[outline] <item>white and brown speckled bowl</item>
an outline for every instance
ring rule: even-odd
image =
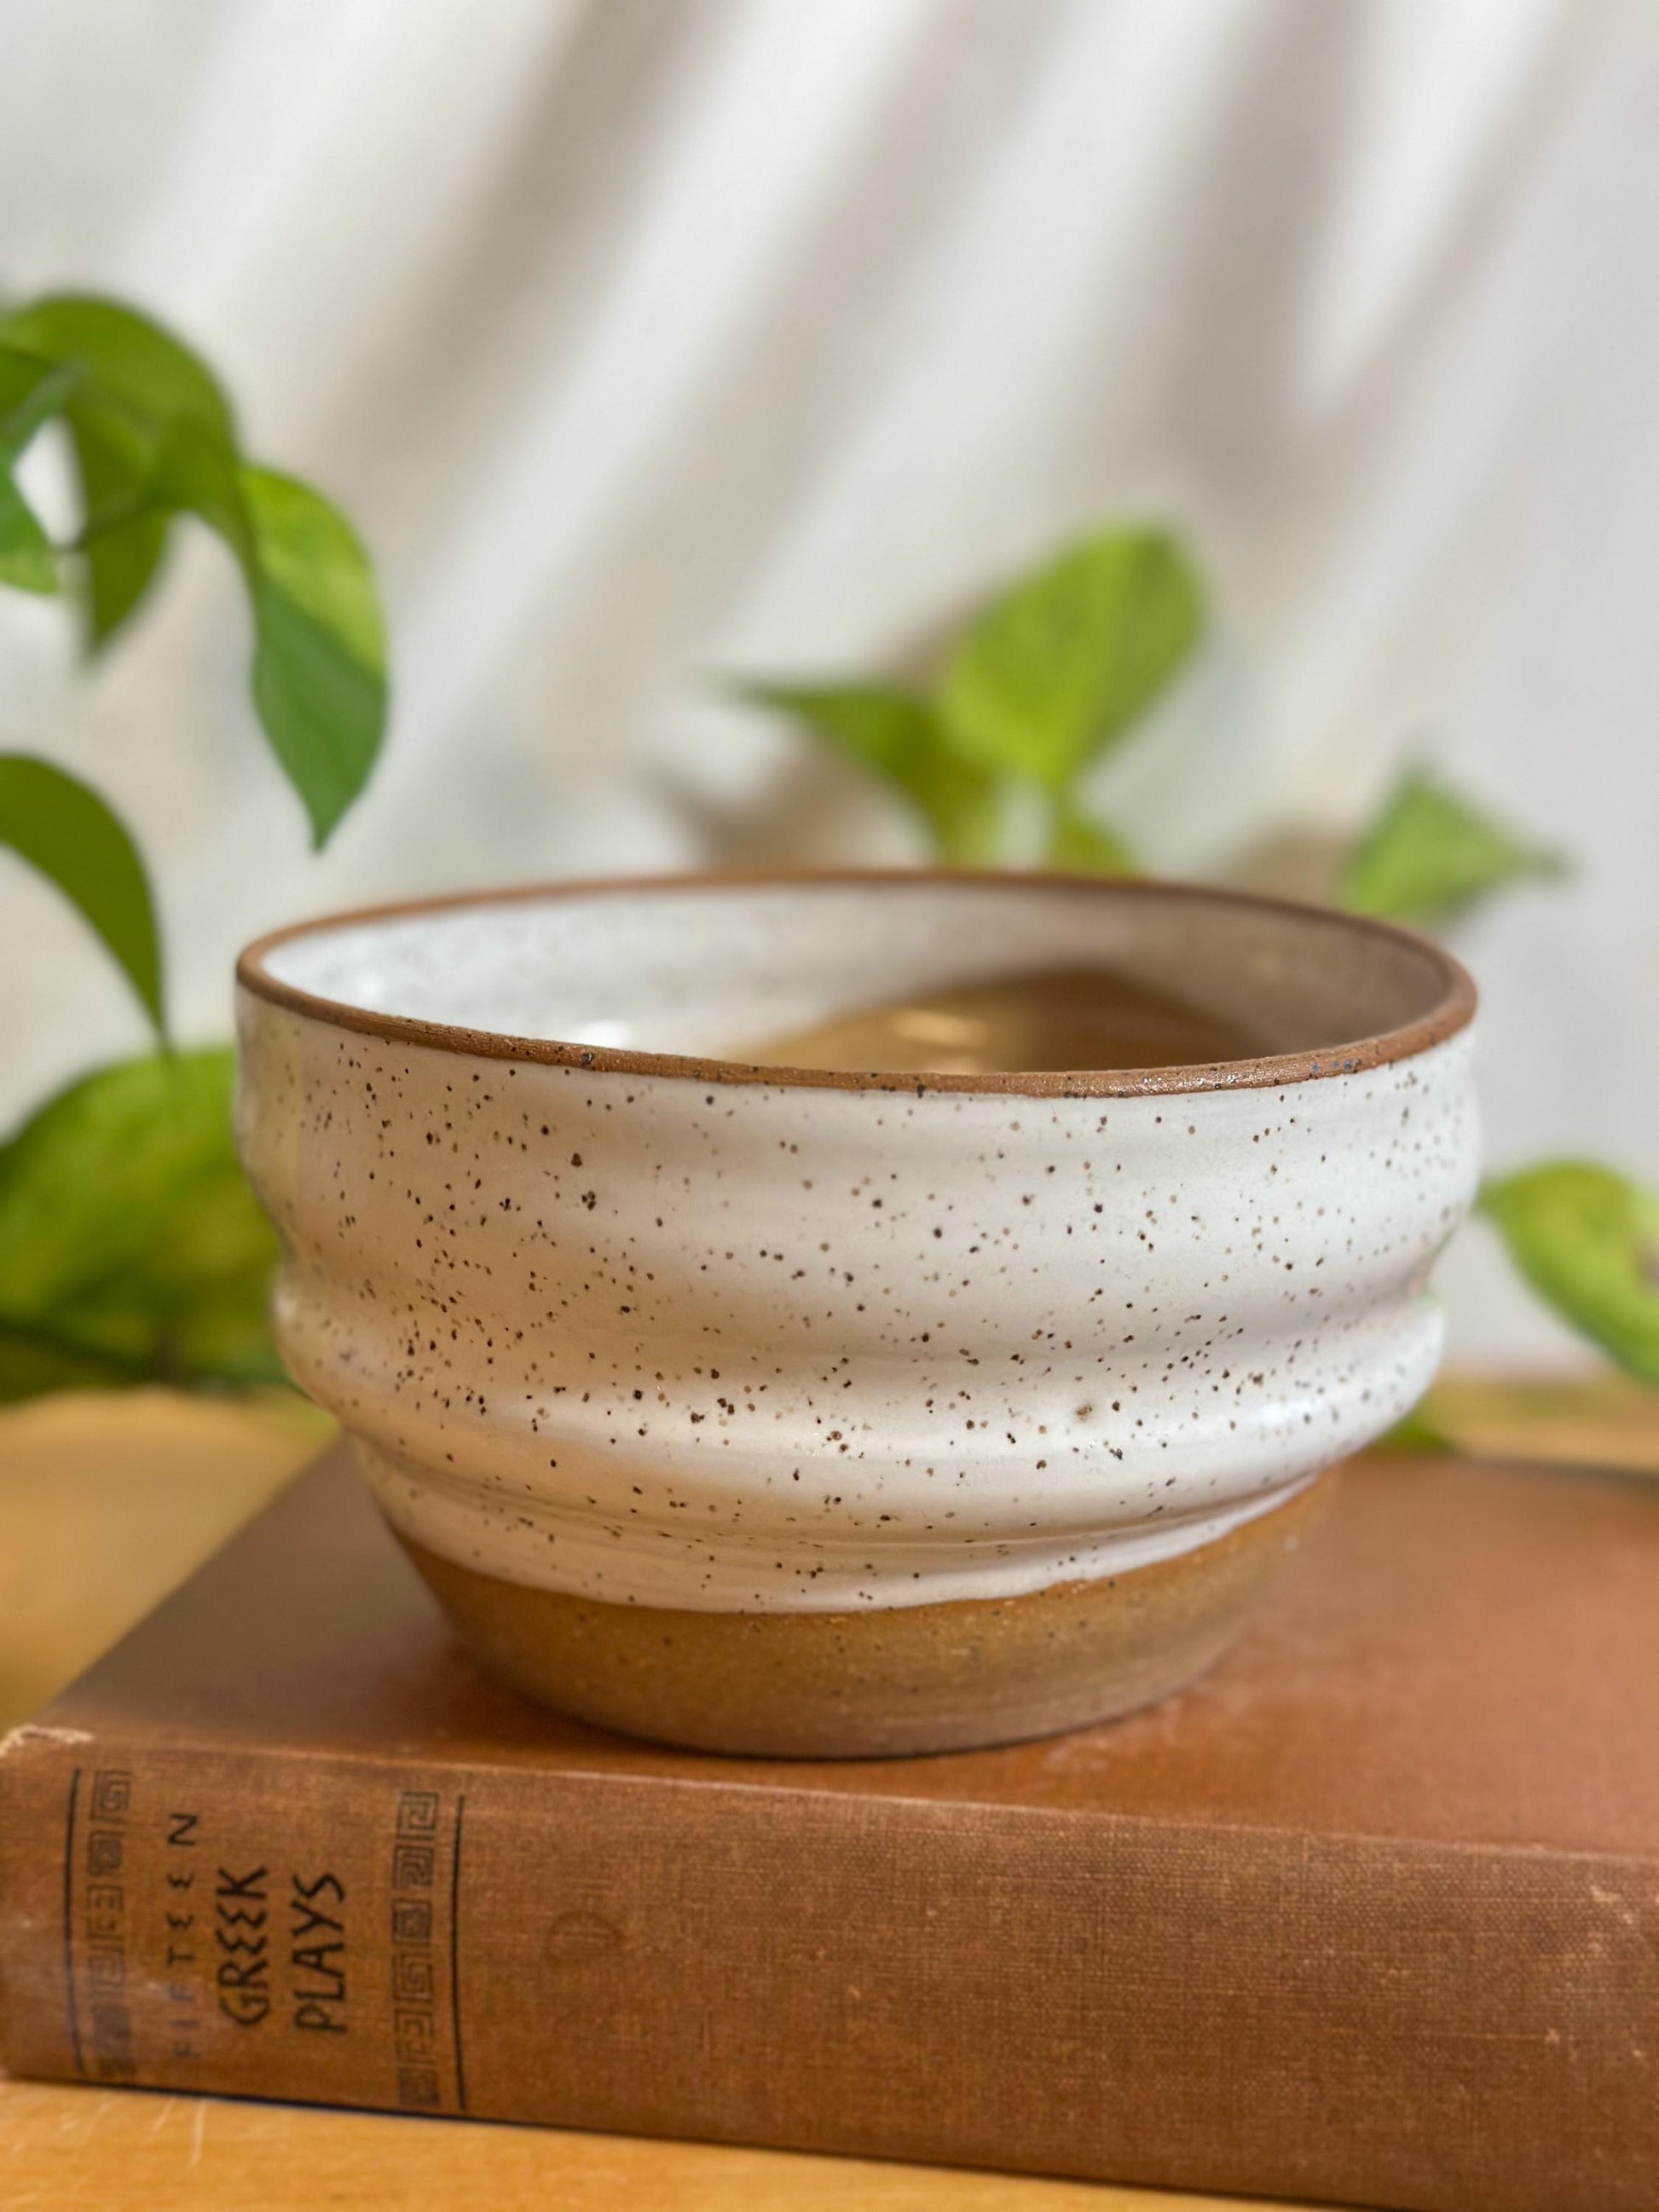
[[[1436,947],[1379,924],[1223,892],[1094,879],[908,874],[580,884],[343,916],[267,938],[240,963],[240,1149],[284,1243],[277,1331],[295,1378],[343,1422],[389,1520],[469,1643],[499,1674],[575,1716],[712,1748],[836,1756],[1004,1741],[1109,1716],[1179,1686],[1224,1650],[1293,1540],[1314,1477],[1385,1429],[1428,1382],[1441,1340],[1427,1269],[1470,1199],[1477,1174],[1468,976]],[[924,1077],[758,1068],[720,1058],[723,1048],[915,990],[1052,966],[1102,966],[1249,1024],[1270,1057],[1165,1070]]]

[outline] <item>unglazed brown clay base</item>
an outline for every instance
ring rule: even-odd
[[[402,1540],[462,1639],[490,1670],[532,1698],[576,1719],[644,1737],[718,1752],[789,1757],[860,1757],[937,1752],[1018,1741],[1113,1718],[1181,1689],[1212,1664],[1240,1634],[1250,1610],[1282,1569],[1328,1486],[1322,1481],[1207,1545],[1117,1576],[1066,1583],[1014,1599],[888,1607],[860,1613],[719,1613],[623,1606],[521,1585],[477,1572]]]

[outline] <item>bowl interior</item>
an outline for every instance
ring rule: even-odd
[[[1249,1030],[1262,1054],[1303,1054],[1423,1029],[1444,1035],[1467,1019],[1469,985],[1455,962],[1421,939],[1349,916],[1206,889],[1072,878],[908,875],[767,880],[681,879],[554,888],[320,921],[270,939],[244,958],[244,982],[352,1012],[356,1027],[386,1020],[634,1053],[725,1058],[749,1042],[912,994],[1051,969],[1101,969]],[[1377,1057],[1394,1057],[1434,1040],[1420,1034]]]

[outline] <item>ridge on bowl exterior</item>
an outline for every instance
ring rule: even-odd
[[[1126,1711],[1187,1681],[1226,1647],[1296,1539],[1315,1477],[1386,1429],[1427,1386],[1441,1343],[1427,1270],[1471,1198],[1477,1176],[1468,981],[1445,957],[1398,932],[1263,901],[1097,883],[924,876],[589,887],[318,924],[253,949],[240,968],[239,1136],[246,1167],[283,1238],[277,1336],[296,1381],[343,1421],[386,1516],[474,1650],[511,1681],[578,1717],[713,1748],[830,1755],[937,1749],[1042,1732]],[[1030,965],[1033,954],[1173,964],[1218,995],[1255,992],[1287,1049],[1262,1061],[1123,1076],[836,1079],[594,1042],[605,1022],[684,1042],[757,1034],[807,1007],[857,1005],[915,981]],[[1387,1033],[1344,1046],[1343,991]]]

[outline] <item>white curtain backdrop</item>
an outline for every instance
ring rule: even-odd
[[[1485,988],[1486,1095],[1493,1163],[1588,1151],[1659,1180],[1659,15],[1632,0],[0,0],[0,286],[107,288],[146,303],[202,345],[233,385],[252,448],[337,495],[376,550],[395,631],[395,727],[370,795],[317,860],[246,704],[246,617],[218,549],[187,543],[153,611],[94,673],[80,668],[63,609],[0,600],[0,744],[43,750],[98,781],[137,828],[158,879],[180,1029],[222,1033],[236,945],[305,910],[434,889],[737,857],[904,854],[907,834],[851,774],[720,698],[720,672],[856,672],[910,653],[1000,574],[1103,513],[1158,513],[1193,532],[1216,594],[1213,641],[1158,729],[1107,771],[1101,793],[1162,870],[1225,867],[1278,823],[1351,826],[1415,753],[1575,856],[1572,883],[1514,896],[1459,940]],[[46,889],[0,860],[0,1115],[142,1037],[117,981]],[[1571,1357],[1473,1231],[1445,1273],[1466,1356]]]

